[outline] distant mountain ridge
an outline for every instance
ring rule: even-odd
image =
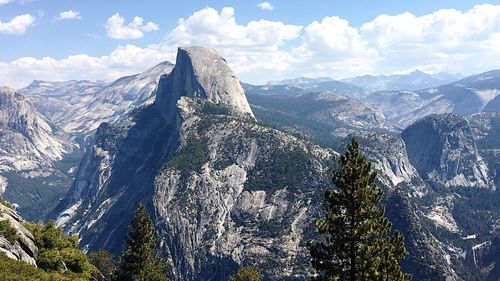
[[[245,90],[264,95],[297,95],[315,92],[326,92],[326,91],[348,96],[359,98],[364,96],[363,89],[354,85],[331,79],[332,78],[310,78],[300,77],[300,78],[278,81],[273,81],[269,82],[265,85],[260,85],[242,84]]]
[[[69,178],[66,170],[62,172],[58,163],[78,150],[78,146],[71,140],[70,136],[38,112],[34,106],[27,98],[10,88],[0,87],[0,195],[19,205],[21,212],[28,212],[27,216],[31,219],[50,210],[43,210],[48,202],[67,191],[67,187],[62,187],[61,183],[68,184]]]
[[[340,80],[340,81],[352,84],[357,86],[363,88],[366,94],[378,91],[412,90],[418,90],[438,86],[456,81],[462,78],[463,76],[459,74],[452,74],[443,72],[435,74],[430,74],[417,70],[406,74],[380,75],[376,76],[370,75],[359,76]]]
[[[362,94],[357,94],[358,97],[362,97],[371,93],[379,91],[412,90],[418,90],[442,85],[451,83],[463,78],[461,74],[453,74],[442,72],[434,74],[430,74],[417,70],[406,74],[378,75],[366,75],[347,78],[338,80],[328,77],[308,78],[310,77],[301,77],[290,79],[271,81],[267,82],[265,86],[291,86],[309,91],[334,91],[335,86],[339,87],[343,83],[350,85],[362,90]]]
[[[481,112],[486,109],[486,111],[493,111],[497,102],[496,99],[500,93],[500,70],[495,70],[468,77],[450,84],[442,85],[434,88],[430,88],[414,91],[386,91],[376,92],[369,95],[366,100],[376,105],[383,110],[388,118],[403,128],[421,118],[431,114],[454,113],[465,115]]]
[[[53,122],[72,135],[87,135],[93,131],[103,122],[114,122],[136,107],[153,102],[154,96],[154,91],[161,76],[170,73],[174,66],[169,62],[163,62],[143,72],[138,74],[120,78],[110,83],[83,81],[68,81],[60,82],[34,81],[28,86],[18,91],[30,99],[40,112]]]
[[[354,131],[371,131],[397,133],[398,127],[391,123],[379,108],[361,100],[349,96],[327,91],[318,93],[314,92],[298,95],[289,95],[285,92],[277,92],[273,94],[268,94],[258,90],[247,88],[247,97],[259,121],[267,125],[277,127],[286,132],[297,133],[305,137],[326,145],[331,145],[337,140],[342,139]]]
[[[297,78],[290,79],[271,81],[267,82],[266,85],[288,85],[300,87],[304,87],[324,82],[326,82],[334,80],[334,79],[327,77],[310,78],[306,77],[299,77]]]

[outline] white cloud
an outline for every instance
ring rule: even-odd
[[[498,50],[497,39],[500,34],[500,5],[491,5],[487,4],[474,6],[470,11],[463,12],[453,9],[442,9],[430,14],[417,17],[410,13],[405,13],[393,16],[385,15],[380,15],[360,28],[361,35],[368,45],[372,46],[378,50],[381,61],[378,65],[382,70],[388,72],[419,68],[425,68],[432,71],[445,71],[469,73],[497,67],[500,63],[500,54]]]
[[[68,10],[69,11],[64,11],[60,12],[56,19],[61,20],[66,20],[81,19],[80,13],[78,11]]]
[[[168,40],[182,44],[204,44],[212,46],[255,46],[275,48],[281,45],[286,41],[298,37],[302,28],[301,26],[291,25],[287,25],[281,22],[275,22],[266,20],[252,21],[245,25],[239,25],[236,21],[234,8],[230,7],[224,7],[220,12],[211,8],[206,8],[196,12],[186,19],[180,19],[177,26],[167,37]]]
[[[116,39],[138,39],[143,37],[145,32],[149,32],[158,30],[159,26],[153,22],[147,22],[145,25],[143,18],[135,16],[132,21],[125,26],[125,20],[118,12],[108,19],[106,27],[108,37]]]
[[[34,79],[56,80],[81,79],[97,80],[104,79],[110,80],[142,71],[164,60],[174,61],[177,46],[199,44],[215,48],[225,57],[244,82],[261,83],[271,80],[304,75],[309,76],[328,76],[336,78],[366,74],[385,74],[418,69],[433,72],[445,71],[456,73],[471,74],[498,68],[500,64],[500,5],[478,5],[467,11],[463,12],[452,9],[441,10],[422,16],[405,13],[394,15],[380,15],[358,28],[351,26],[347,20],[333,16],[314,21],[304,27],[276,21],[262,20],[252,21],[245,24],[238,23],[233,7],[219,10],[208,8],[197,11],[185,19],[180,19],[176,27],[169,32],[165,42],[145,47],[130,45],[120,46],[109,55],[97,57],[82,54],[61,59],[45,58],[22,58],[9,62],[0,62],[0,83],[16,87],[25,85]],[[120,15],[114,15],[122,19],[120,27],[140,31],[155,30],[155,25],[143,24],[142,20],[134,20],[126,26]]]
[[[0,0],[0,5],[4,5],[9,3],[13,3],[15,1],[11,0]],[[15,2],[21,3],[19,4],[23,5],[29,2],[36,1],[34,0],[18,0]]]
[[[256,71],[263,75],[263,70],[274,72],[287,69],[293,62],[294,58],[286,50],[281,50],[288,41],[299,38],[302,26],[286,24],[282,22],[265,20],[251,21],[245,25],[237,24],[234,7],[226,7],[218,11],[212,8],[205,8],[194,13],[186,19],[180,19],[177,26],[167,35],[168,44],[178,46],[195,45],[199,44],[215,48],[221,53],[238,72],[248,74]]]
[[[158,45],[151,45],[143,48],[132,45],[120,46],[107,56],[95,57],[84,54],[73,55],[62,59],[56,59],[49,57],[38,58],[28,57],[19,58],[11,62],[0,62],[0,84],[17,88],[23,87],[35,79],[52,81],[57,80],[83,79],[92,81],[101,80],[106,80],[111,81],[120,77],[141,72],[165,60],[174,61],[176,48],[174,46]]]
[[[372,48],[370,48],[364,43],[362,38],[357,29],[351,27],[347,21],[341,18],[335,16],[333,17],[325,17],[321,22],[315,21],[305,27],[302,43],[300,50],[304,51],[311,52],[317,55],[342,56],[364,57],[366,56],[375,55],[376,51]]]
[[[32,25],[35,21],[35,17],[30,14],[24,14],[15,17],[8,22],[1,22],[0,20],[0,33],[5,34],[13,35],[17,35],[24,34],[28,27]]]
[[[265,10],[271,11],[275,8],[268,2],[262,2],[257,5],[260,9]]]

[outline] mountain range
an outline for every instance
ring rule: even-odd
[[[271,82],[266,85],[242,84],[224,59],[215,50],[203,47],[179,48],[175,64],[164,62],[142,73],[122,78],[110,83],[82,81],[51,82],[37,81],[17,91],[3,87],[0,92],[0,113],[2,132],[0,151],[3,197],[18,205],[21,215],[37,221],[52,217],[67,233],[78,234],[82,247],[90,251],[103,248],[117,255],[124,247],[127,227],[138,203],[144,203],[158,231],[160,253],[171,261],[176,280],[224,280],[243,264],[260,268],[266,280],[305,280],[311,273],[307,244],[316,234],[313,221],[323,212],[320,203],[326,188],[330,187],[330,173],[336,166],[335,160],[352,138],[356,138],[378,172],[377,182],[385,189],[383,203],[394,228],[403,232],[409,255],[402,266],[417,280],[497,280],[500,276],[500,259],[496,250],[500,245],[500,193],[497,188],[500,181],[500,113],[497,109],[500,84],[499,71],[492,71],[454,81],[456,76],[441,74],[434,77],[418,72],[397,76],[361,77],[342,81],[303,78]],[[45,194],[42,200],[28,201],[33,194]]]
[[[464,77],[459,74],[453,74],[442,72],[434,74],[430,74],[417,70],[406,74],[380,75],[376,76],[372,75],[366,75],[343,79],[340,81],[347,83],[363,88],[367,94],[379,91],[415,90],[434,87],[454,82]]]
[[[497,97],[500,93],[500,70],[495,70],[464,78],[464,79],[448,84],[436,87],[413,91],[385,91],[372,93],[365,99],[369,102],[381,108],[391,121],[403,128],[421,118],[430,114],[447,113],[451,112],[464,115],[485,111],[494,111],[498,102]]]
[[[41,114],[71,135],[90,135],[103,122],[114,122],[134,108],[152,102],[159,78],[164,74],[169,74],[174,66],[168,62],[163,62],[139,74],[120,78],[110,83],[83,81],[64,81],[60,82],[34,81],[28,86],[17,91],[31,100]]]

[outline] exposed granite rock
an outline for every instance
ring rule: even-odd
[[[262,269],[266,277],[273,280],[289,279],[295,276],[303,279],[307,276],[308,260],[305,245],[307,234],[313,230],[312,222],[321,196],[328,185],[326,171],[333,158],[334,152],[300,140],[279,131],[264,127],[249,121],[239,120],[219,115],[201,115],[183,110],[183,126],[181,130],[182,143],[175,155],[156,176],[153,204],[158,216],[161,235],[165,240],[164,249],[172,256],[179,280],[225,280],[232,269],[243,264],[252,264]],[[184,166],[192,160],[186,158],[197,149],[192,143],[199,143],[203,160],[196,167]],[[192,101],[184,97],[182,108],[187,109]]]
[[[394,192],[389,197],[387,205],[388,216],[393,223],[393,229],[401,231],[405,238],[405,245],[409,254],[407,258],[403,261],[403,269],[413,274],[413,280],[431,280],[439,281],[443,280],[450,281],[461,280],[454,270],[448,253],[450,247],[438,240],[425,226],[422,219],[424,216],[419,210],[416,204],[402,192]]]
[[[82,244],[92,249],[104,248],[118,254],[124,247],[127,227],[138,202],[145,202],[160,233],[161,253],[172,259],[177,280],[225,280],[240,264],[259,264],[267,277],[272,279],[305,278],[309,263],[305,246],[313,229],[311,218],[327,185],[327,170],[336,152],[255,123],[241,87],[222,58],[216,57],[213,50],[197,47],[179,50],[178,61],[173,72],[160,80],[156,103],[132,112],[126,120],[110,125],[101,125],[78,170],[77,176],[71,190],[55,211],[56,222],[68,232],[79,234]],[[203,64],[217,63],[217,67],[206,69],[198,63],[190,62],[194,59],[210,59]]]
[[[43,81],[35,80],[28,86],[18,91],[28,97],[39,111],[52,122],[56,124],[73,136],[86,136],[92,134],[102,122],[113,123],[138,106],[149,104],[154,101],[155,91],[161,76],[170,73],[174,66],[168,61],[159,64],[139,74],[123,77],[109,83],[85,81]]]
[[[344,151],[346,146],[353,136],[358,142],[363,152],[369,160],[373,162],[376,169],[380,171],[379,178],[386,186],[395,186],[404,182],[412,185],[415,189],[415,196],[422,196],[427,192],[425,185],[418,174],[416,170],[410,162],[406,150],[406,145],[400,136],[373,132],[365,132],[359,131],[347,137],[338,149],[340,151]]]
[[[471,127],[465,119],[455,114],[443,114],[439,115],[431,115],[423,118],[411,125],[402,132],[402,137],[406,144],[407,152],[410,161],[417,170],[423,179],[446,186],[467,186],[483,188],[495,188],[489,176],[489,170],[485,162],[478,151]]]
[[[0,172],[13,172],[22,173],[26,177],[31,177],[41,175],[49,175],[53,170],[52,163],[57,160],[61,160],[64,155],[73,151],[77,147],[65,133],[58,129],[37,112],[35,108],[28,99],[17,93],[12,89],[5,87],[0,87]]]
[[[9,241],[4,237],[0,236],[0,252],[4,253],[8,257],[12,259],[19,260],[23,261],[31,265],[36,266],[36,258],[38,254],[38,249],[35,244],[33,235],[21,224],[23,221],[21,217],[13,210],[7,207],[0,203],[0,220],[7,220],[10,224],[16,231],[18,236],[17,240],[13,243]]]
[[[254,116],[246,99],[244,91],[237,77],[224,58],[221,57],[215,50],[199,46],[184,48],[178,48],[176,63],[171,75],[163,76],[155,102],[165,111],[169,112],[173,111],[177,100],[182,96],[197,98],[201,98],[215,104],[219,104],[228,106],[242,114],[246,114]]]

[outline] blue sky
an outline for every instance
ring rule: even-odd
[[[52,80],[83,79],[95,80],[100,79],[110,80],[144,70],[163,60],[174,60],[176,46],[198,44],[214,47],[225,57],[244,81],[255,83],[298,76],[327,76],[338,78],[366,74],[385,74],[406,72],[419,69],[429,72],[443,71],[470,74],[500,67],[500,51],[496,50],[500,44],[500,1],[371,1],[220,1],[117,1],[25,0],[0,0],[0,83],[14,87],[22,87],[34,79]]]

